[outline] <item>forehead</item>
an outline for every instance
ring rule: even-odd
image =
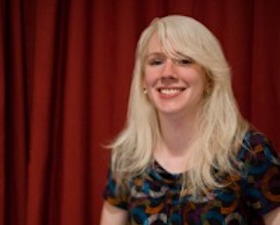
[[[145,57],[148,57],[152,55],[164,54],[164,55],[175,58],[179,58],[183,56],[185,56],[187,55],[182,52],[182,49],[178,50],[179,48],[175,48],[171,41],[167,38],[162,39],[157,33],[154,33],[151,37],[148,43],[146,50]]]
[[[154,33],[148,43],[147,48],[147,53],[149,54],[155,52],[161,52],[163,51],[163,47],[159,37],[157,33]]]

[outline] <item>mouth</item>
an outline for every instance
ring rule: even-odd
[[[187,89],[185,88],[158,88],[158,92],[163,95],[168,96],[173,96],[178,94],[184,91],[185,90]]]

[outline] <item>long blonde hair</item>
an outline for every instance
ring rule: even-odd
[[[153,34],[157,33],[161,41],[163,46],[167,52],[173,51],[190,57],[204,68],[211,83],[211,88],[204,101],[202,109],[199,116],[199,135],[196,140],[199,150],[192,153],[192,159],[196,162],[194,168],[190,170],[184,175],[183,189],[192,194],[197,194],[223,185],[217,182],[212,173],[213,168],[217,169],[221,172],[232,173],[235,169],[232,163],[234,161],[236,152],[241,145],[244,134],[248,129],[248,124],[242,117],[239,112],[233,93],[231,85],[231,72],[218,40],[204,25],[192,18],[184,16],[174,15],[161,18],[154,19],[148,27],[143,31],[137,45],[134,70],[130,93],[126,126],[112,144],[112,172],[118,178],[117,181],[120,185],[125,179],[130,178],[143,172],[151,162],[153,158],[153,150],[157,142],[160,138],[160,128],[156,110],[143,92],[142,82],[144,74],[144,63],[148,43]],[[173,49],[168,49],[170,45]]]

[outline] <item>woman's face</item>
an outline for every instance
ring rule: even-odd
[[[187,116],[187,113],[195,113],[200,109],[205,89],[206,89],[208,84],[205,72],[201,66],[196,63],[190,58],[186,56],[171,58],[164,53],[162,46],[157,35],[154,33],[148,45],[147,54],[145,60],[143,85],[147,92],[149,98],[160,114],[165,115],[182,113]]]

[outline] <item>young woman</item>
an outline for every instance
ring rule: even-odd
[[[216,224],[240,224],[245,225],[268,224],[280,224],[280,164],[278,156],[268,140],[263,134],[251,128],[248,123],[240,114],[232,91],[230,69],[217,39],[204,25],[190,17],[174,15],[154,20],[143,32],[138,43],[126,126],[111,146],[112,150],[111,164],[107,184],[104,191],[104,204],[101,219],[101,225],[148,224]]]

